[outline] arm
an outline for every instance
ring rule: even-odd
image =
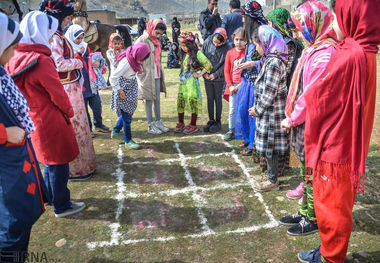
[[[222,78],[224,75],[224,66],[226,55],[226,51],[224,54],[219,57],[219,61],[218,65],[214,68],[216,68],[216,71],[212,73],[214,75],[215,79],[220,78]],[[228,50],[228,45],[227,43],[225,48]]]
[[[120,90],[121,88],[119,84],[119,78],[123,76],[126,72],[130,66],[127,59],[125,58],[123,58],[119,63],[115,70],[111,72],[111,77],[110,75],[109,81],[116,91]]]
[[[204,73],[202,75],[205,73],[210,73],[212,69],[212,65],[210,61],[203,53],[204,52],[198,51],[197,53],[197,57],[199,61],[203,66],[203,68],[202,73],[204,70]]]
[[[282,72],[279,66],[272,62],[273,63],[268,63],[268,66],[267,66],[261,70],[265,70],[264,77],[263,75],[264,80],[264,84],[265,86],[263,90],[263,92],[255,103],[254,110],[256,114],[256,116],[262,116],[268,107],[273,106],[273,103],[278,91],[277,89],[279,85],[279,83],[281,79],[281,73],[285,73],[283,72]]]
[[[3,144],[5,144],[7,140],[7,134],[5,126],[1,123],[0,124],[0,145]]]
[[[55,35],[54,34],[53,39],[53,40],[51,44],[52,51],[52,55],[51,56],[53,59],[58,72],[68,72],[77,69],[81,69],[83,68],[83,64],[81,60],[77,59],[65,59],[63,56],[63,46],[62,41],[59,36]]]
[[[216,20],[219,15],[220,14],[214,15],[210,15],[203,13],[201,13],[200,18],[200,24],[204,27],[202,28],[210,29],[212,27],[214,20]]]
[[[112,49],[108,49],[110,50],[107,50],[106,55],[107,53],[107,57],[110,62],[114,67],[115,69],[117,66],[117,64],[116,59],[114,55],[114,53]]]
[[[226,14],[223,18],[221,26],[222,28],[227,29],[228,25],[227,15]]]
[[[335,48],[331,46],[327,49],[315,52],[305,64],[303,79],[304,86],[303,89],[303,93],[297,100],[293,111],[289,120],[289,124],[294,127],[299,125],[305,122],[306,114],[306,103],[304,95],[307,91],[321,76],[325,71],[329,63],[332,56],[335,52]]]
[[[227,88],[233,85],[232,82],[232,68],[233,66],[231,52],[228,52],[226,56],[224,68],[224,74]]]

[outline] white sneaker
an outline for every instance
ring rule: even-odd
[[[71,201],[72,204],[70,208],[66,209],[64,212],[57,214],[54,215],[59,218],[64,217],[66,216],[75,214],[80,212],[86,207],[85,203],[81,202],[77,202]]]
[[[156,127],[155,122],[151,122],[153,123],[148,124],[148,133],[153,134],[159,135],[163,133],[162,132],[159,128]]]
[[[169,128],[165,126],[162,122],[162,120],[158,120],[160,121],[156,121],[155,124],[156,128],[157,128],[163,132],[168,132],[169,130]]]

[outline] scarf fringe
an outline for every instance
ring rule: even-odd
[[[338,181],[343,174],[344,176],[348,174],[350,175],[350,177],[352,187],[356,194],[358,192],[364,193],[365,184],[365,172],[362,173],[357,170],[355,171],[352,170],[350,165],[348,164],[342,164],[330,163],[325,161],[319,160],[318,163],[315,168],[309,167],[305,167],[305,174],[308,175],[312,175],[315,170],[319,173],[325,172],[327,171],[331,176],[332,177],[337,178]]]

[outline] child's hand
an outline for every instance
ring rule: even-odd
[[[287,119],[282,120],[281,124],[281,128],[287,131],[288,133],[291,127],[290,123],[289,122],[289,118],[285,118]]]
[[[236,91],[235,88],[236,87],[232,85],[230,87],[229,85],[229,89],[232,96]]]
[[[254,66],[254,62],[248,61],[250,62],[247,62],[239,64],[239,68],[242,69],[246,69]]]
[[[193,75],[195,78],[199,78],[203,76],[202,75],[201,73],[194,72]],[[209,74],[205,74],[205,78],[207,79],[206,75],[207,75]]]
[[[95,61],[93,62],[92,63],[92,67],[95,68],[99,68],[100,66],[100,61]]]
[[[257,116],[254,110],[254,107],[250,107],[252,108],[248,108],[250,109],[248,110],[250,115],[253,117],[257,117]]]
[[[79,52],[82,56],[85,51],[85,48],[83,47],[81,47],[78,52],[78,54]]]
[[[7,142],[14,144],[21,144],[25,137],[25,132],[22,128],[15,126],[10,127],[6,128],[7,138]]]
[[[125,100],[126,99],[126,95],[124,91],[120,89],[121,90],[118,90],[119,95],[121,100]]]
[[[141,69],[136,73],[138,74],[142,74],[143,73],[143,69]]]
[[[208,79],[212,81],[212,80],[216,79],[215,78],[214,74],[210,74]]]

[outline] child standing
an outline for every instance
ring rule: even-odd
[[[124,43],[122,37],[117,33],[112,33],[110,36],[108,49],[106,53],[107,55],[107,57],[110,63],[110,74],[112,74],[112,72],[117,66],[117,61],[116,59],[119,54],[124,51]]]
[[[234,48],[228,51],[226,56],[225,63],[224,72],[226,84],[226,88],[224,93],[224,97],[229,103],[229,130],[224,136],[224,141],[232,141],[235,137],[235,122],[236,94],[239,88],[241,81],[241,75],[242,71],[239,67],[239,60],[243,58],[245,53],[246,43],[244,37],[243,28],[239,27],[232,35],[232,39],[234,43]]]
[[[257,50],[262,57],[261,62],[261,69],[255,83],[255,102],[253,107],[249,109],[250,115],[256,117],[255,143],[257,154],[266,158],[267,166],[267,180],[258,184],[257,191],[264,191],[279,190],[279,186],[277,178],[278,174],[278,160],[280,156],[286,156],[289,152],[289,141],[287,131],[281,129],[281,122],[285,115],[285,107],[287,95],[287,88],[286,81],[287,79],[286,66],[288,54],[288,48],[281,34],[270,26],[263,25],[253,32],[253,40]]]
[[[179,47],[178,43],[174,42],[173,42],[170,49],[169,54],[168,52],[167,68],[171,69],[172,68],[180,68],[179,57],[178,53],[179,51]],[[178,36],[177,39],[178,41]]]
[[[207,96],[207,101],[209,120],[206,126],[203,128],[204,132],[211,132],[215,133],[221,130],[222,99],[224,86],[224,64],[227,51],[231,48],[227,42],[227,34],[225,28],[217,28],[211,37],[206,40],[202,48],[202,50],[206,57],[211,61],[213,68],[210,74],[204,74],[206,92]],[[214,116],[214,104],[215,106],[215,111],[216,111]]]
[[[133,149],[139,149],[140,145],[136,143],[132,140],[131,129],[132,116],[137,107],[138,99],[138,86],[136,77],[136,73],[142,74],[142,68],[141,66],[145,60],[150,56],[150,48],[144,43],[138,43],[129,47],[117,57],[118,66],[112,73],[110,77],[110,81],[113,87],[112,94],[111,109],[115,111],[118,116],[120,117],[113,131],[120,131],[123,125],[124,131],[124,137],[125,145]]]
[[[103,89],[107,87],[107,84],[105,79],[103,75],[107,72],[106,62],[104,58],[100,52],[96,52],[94,53],[90,53],[89,60],[89,78],[91,87],[91,91],[98,94],[99,90]]]
[[[194,41],[195,41],[193,34],[190,32],[182,32],[178,38],[181,49],[181,64],[180,85],[178,93],[177,104],[178,118],[179,120],[174,132],[178,133],[191,134],[199,130],[198,129],[196,122],[199,111],[201,108],[201,94],[199,86],[199,77],[202,77],[206,73],[210,73],[212,68],[212,64],[203,53],[199,51]],[[185,127],[184,120],[184,115],[185,109],[191,112],[191,123]]]

